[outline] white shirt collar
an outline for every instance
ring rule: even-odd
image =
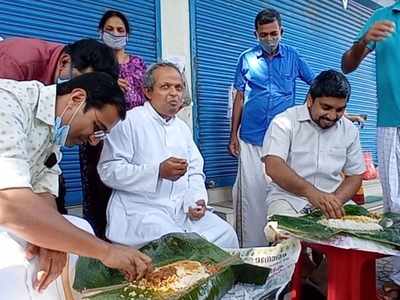
[[[151,116],[161,124],[163,125],[167,125],[167,126],[172,124],[176,118],[176,116],[173,117],[169,120],[167,120],[160,115],[154,108],[149,101],[146,101],[144,104],[145,109],[146,109]]]
[[[56,93],[56,85],[52,85],[48,86],[42,86],[39,91],[39,96],[36,115],[36,118],[51,126],[53,126],[55,122],[55,115]]]

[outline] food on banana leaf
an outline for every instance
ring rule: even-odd
[[[326,226],[330,228],[339,229],[358,231],[379,231],[384,230],[382,226],[378,224],[379,219],[367,216],[345,216],[339,219],[323,219],[318,221],[319,224]]]
[[[151,257],[156,269],[144,279],[132,283],[126,282],[122,274],[117,270],[109,269],[100,262],[96,260],[84,257],[79,258],[76,268],[76,274],[74,282],[74,289],[81,294],[82,299],[99,300],[141,299],[152,300],[192,300],[196,299],[207,300],[218,300],[237,282],[261,285],[265,283],[269,273],[269,269],[246,264],[237,256],[233,256],[194,233],[172,233],[164,236],[158,240],[151,242],[140,250]]]
[[[302,239],[309,240],[328,240],[338,235],[350,235],[355,237],[380,243],[390,247],[395,247],[400,248],[400,214],[392,213],[386,213],[382,214],[370,213],[363,207],[356,205],[344,205],[345,216],[343,220],[350,221],[357,221],[356,230],[352,225],[351,228],[346,225],[340,228],[329,226],[323,221],[325,218],[320,210],[316,210],[307,215],[299,217],[295,217],[280,215],[274,215],[269,220],[278,222],[278,228],[294,235]],[[371,229],[371,225],[367,229],[362,225],[369,224],[360,221],[372,222],[381,227],[381,230],[373,230],[379,227],[375,226]]]
[[[142,289],[152,290],[155,292],[175,292],[189,288],[201,280],[207,278],[216,271],[210,265],[209,267],[197,261],[187,260],[183,260],[161,267],[157,268],[145,278],[141,279],[140,281],[136,281],[130,284],[130,286]]]

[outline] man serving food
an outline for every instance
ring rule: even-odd
[[[295,215],[306,213],[308,208],[318,208],[329,218],[339,218],[343,216],[342,205],[352,197],[360,187],[362,180],[362,175],[365,170],[360,144],[358,130],[349,120],[343,117],[350,94],[350,84],[344,75],[334,70],[328,70],[320,73],[315,79],[309,90],[305,104],[291,108],[276,117],[272,122],[264,139],[263,150],[263,160],[265,164],[266,172],[273,180],[272,189],[268,196],[268,215],[278,214]]]

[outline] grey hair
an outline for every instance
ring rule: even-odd
[[[188,86],[185,74],[180,71],[179,67],[175,64],[171,62],[167,61],[162,61],[150,65],[147,69],[144,75],[143,84],[144,89],[152,90],[154,86],[155,82],[154,75],[154,71],[160,68],[166,67],[170,67],[176,70],[180,76],[184,87],[183,98],[183,107],[189,106],[191,103],[191,96],[189,92]]]
[[[160,68],[169,67],[175,69],[179,74],[181,78],[183,83],[185,83],[182,74],[177,65],[171,62],[166,61],[162,61],[160,62],[154,63],[149,66],[146,71],[144,75],[143,82],[143,87],[146,89],[152,90],[154,86],[155,82],[154,74],[155,70],[159,69]]]

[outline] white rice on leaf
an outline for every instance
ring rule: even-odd
[[[365,216],[346,216],[340,219],[323,219],[317,222],[323,225],[332,228],[353,231],[382,231],[383,227],[378,224],[379,220],[378,219]]]

